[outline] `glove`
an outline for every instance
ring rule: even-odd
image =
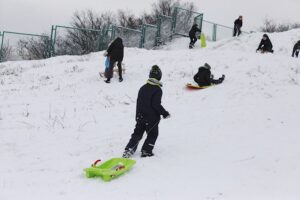
[[[169,112],[166,111],[163,115],[163,118],[166,119],[171,117],[169,113]]]
[[[223,82],[225,78],[225,75],[221,75],[223,76],[218,79]]]

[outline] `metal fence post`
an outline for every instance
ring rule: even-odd
[[[141,38],[140,48],[144,48],[146,33],[146,26],[147,25],[143,24],[141,30],[142,31]]]
[[[217,41],[217,24],[213,24],[213,32],[212,39],[213,41]]]
[[[1,41],[0,46],[0,62],[2,62],[4,58],[2,58],[3,56],[2,57],[3,52],[2,54],[3,48],[4,35],[4,31],[3,33],[0,32]]]
[[[172,21],[172,35],[175,35],[176,29],[177,15],[178,11],[178,7],[175,7],[174,12],[173,10]]]
[[[99,52],[101,49],[101,40],[102,36],[101,31],[99,31],[98,35],[97,38],[98,36],[97,43],[97,48]]]
[[[157,30],[156,37],[155,46],[159,46],[160,44],[161,30],[161,26],[162,20],[160,16],[159,15],[157,22]]]
[[[116,26],[114,25],[112,25],[112,31],[111,36],[111,40],[114,40],[115,38]]]
[[[51,29],[50,40],[49,49],[50,57],[54,56],[53,55],[53,38],[54,26],[52,25]]]

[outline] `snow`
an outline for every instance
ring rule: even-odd
[[[0,64],[0,200],[31,199],[58,200],[98,198],[113,200],[151,199],[166,200],[173,199],[234,200],[260,199],[265,200],[295,200],[300,198],[299,182],[300,178],[300,152],[299,137],[300,60],[291,57],[292,45],[299,39],[300,29],[283,33],[269,34],[274,46],[275,54],[256,54],[255,51],[263,33],[256,33],[213,43],[209,42],[207,49],[201,49],[199,43],[193,50],[187,49],[188,38],[179,39],[159,50],[149,50],[130,48],[125,49],[126,74],[122,83],[118,82],[116,75],[111,84],[107,84],[98,76],[98,72],[103,70],[104,57],[102,52],[81,56],[63,56],[37,61],[28,61],[6,62]],[[130,172],[110,182],[104,182],[99,178],[87,179],[82,170],[98,159],[107,160],[113,157],[119,157],[128,141],[133,130],[137,92],[147,79],[150,67],[155,64],[159,65],[163,72],[163,105],[172,115],[171,119],[162,120],[160,124],[160,134],[154,150],[155,156],[151,158],[140,158],[140,146],[133,158],[137,162]],[[225,73],[226,79],[222,85],[199,91],[186,91],[184,85],[188,82],[192,82],[193,75],[204,62],[210,63],[216,78]]]

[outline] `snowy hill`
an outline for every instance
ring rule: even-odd
[[[231,200],[250,199],[295,200],[300,198],[299,184],[300,172],[299,120],[300,108],[300,60],[290,57],[293,43],[299,39],[300,29],[284,33],[270,34],[276,54],[255,54],[256,49],[262,34],[258,33],[207,44],[208,48],[204,49],[196,48],[192,50],[186,49],[188,38],[179,39],[161,50],[125,49],[126,74],[122,83],[118,82],[116,76],[108,86],[97,74],[102,71],[104,59],[101,52],[83,56],[62,56],[39,61],[28,61],[0,63],[0,199],[6,200],[17,199],[93,199],[97,198],[113,200],[154,199],[165,200],[176,199]],[[133,157],[137,162],[133,169],[127,174],[106,184],[99,179],[86,179],[82,171],[98,158],[104,160],[120,156],[133,130],[137,92],[147,79],[150,67],[155,64],[159,65],[163,72],[163,104],[173,117],[160,122],[160,134],[154,152],[156,156],[152,158],[140,158],[139,150]],[[205,62],[209,62],[216,77],[226,74],[226,79],[222,85],[194,92],[184,90],[185,83],[191,82],[196,69]]]

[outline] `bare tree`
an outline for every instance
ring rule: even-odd
[[[272,20],[266,17],[263,22],[263,26],[259,29],[263,32],[265,32],[272,33],[276,31],[276,27],[277,27],[276,23]]]
[[[142,24],[142,19],[140,18],[135,17],[129,10],[119,10],[118,13],[118,23],[120,26],[134,29],[138,29]]]
[[[155,24],[157,23],[157,19],[156,16],[152,15],[154,14],[149,14],[145,12],[144,12],[140,18],[140,19],[143,23],[150,24]]]
[[[300,24],[298,23],[292,23],[294,24],[288,23],[282,23],[278,24],[273,20],[266,17],[263,22],[263,26],[261,28],[260,26],[260,31],[265,32],[271,33],[276,32],[282,32],[297,28],[300,28]]]
[[[0,50],[0,55],[1,61],[6,61],[10,59],[8,58],[11,58],[13,50],[11,46],[10,47],[9,43],[7,43],[3,45],[2,50],[1,52]]]
[[[46,37],[41,37],[37,39],[33,38],[30,38],[26,40],[24,39],[19,40],[17,46],[17,50],[19,57],[20,55],[22,59],[32,60],[33,59],[44,59],[49,57],[49,50],[50,44],[49,37],[44,34],[45,36]]]
[[[72,28],[73,27],[77,29],[67,29],[67,33],[65,37],[62,36],[57,38],[56,45],[56,54],[60,55],[65,54],[75,55],[74,54],[80,55],[89,53],[94,52],[99,50],[99,44],[101,47],[101,42],[104,42],[103,36],[103,30],[107,29],[109,26],[115,22],[115,17],[111,12],[107,12],[99,15],[90,10],[86,10],[88,11],[76,12],[74,13],[71,24]]]

